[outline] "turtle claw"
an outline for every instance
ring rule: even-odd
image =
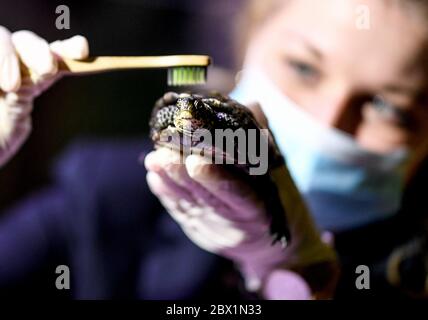
[[[289,242],[291,238],[290,232],[287,225],[284,220],[282,223],[281,223],[275,219],[274,218],[271,224],[270,231],[270,232],[272,239],[272,243],[270,244],[274,245],[278,242],[280,242],[282,248],[285,249],[288,245]]]
[[[275,234],[271,234],[272,238],[272,240],[271,245],[275,245],[278,241],[280,244],[282,249],[285,249],[288,245],[288,241],[286,236],[285,235],[281,235],[278,233],[273,233]]]

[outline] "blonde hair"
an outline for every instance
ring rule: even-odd
[[[247,47],[251,37],[254,33],[271,15],[274,12],[280,7],[291,0],[247,0],[237,19],[236,27],[234,31],[235,47],[235,64],[238,68],[242,66],[243,61]],[[382,0],[388,5],[399,4],[408,12],[416,15],[426,20],[428,17],[428,0]]]
[[[289,0],[247,0],[247,1],[237,18],[237,22],[235,26],[234,34],[235,44],[235,63],[239,68],[242,64],[249,41],[257,28],[265,22],[267,18],[271,15],[275,8],[277,8]]]

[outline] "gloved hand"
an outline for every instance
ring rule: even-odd
[[[19,31],[12,34],[5,28],[0,25],[0,166],[4,165],[17,151],[27,138],[31,130],[31,113],[34,99],[60,78],[57,66],[57,60],[63,57],[75,59],[82,59],[88,56],[88,43],[84,37],[78,36],[62,41],[56,41],[49,45],[46,41],[30,31]],[[21,77],[20,60],[30,71],[31,77]]]
[[[285,179],[280,187],[288,199],[286,211],[292,237],[291,245],[285,249],[278,243],[272,247],[269,232],[269,221],[263,202],[251,188],[218,165],[207,163],[203,157],[192,155],[187,157],[184,164],[180,164],[180,157],[177,153],[165,148],[161,148],[145,156],[145,165],[148,171],[147,177],[148,185],[171,215],[179,224],[188,237],[201,248],[233,260],[244,276],[248,290],[257,291],[269,299],[293,299],[330,298],[333,292],[338,273],[335,254],[332,248],[322,241],[299,194],[285,168],[283,172]]]

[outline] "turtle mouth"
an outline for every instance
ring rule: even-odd
[[[193,134],[196,130],[204,128],[204,121],[196,118],[194,116],[191,112],[187,111],[182,111],[178,114],[177,114],[174,120],[174,125],[178,132],[183,133],[181,134],[189,135]]]

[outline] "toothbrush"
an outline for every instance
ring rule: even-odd
[[[65,59],[59,60],[59,71],[65,74],[84,74],[106,72],[116,70],[150,68],[167,68],[168,72],[167,82],[169,86],[178,86],[197,85],[206,83],[207,75],[207,68],[211,63],[211,57],[203,55],[169,55],[165,56],[104,56],[92,57],[82,60]],[[24,68],[23,73],[31,76],[31,71]]]

